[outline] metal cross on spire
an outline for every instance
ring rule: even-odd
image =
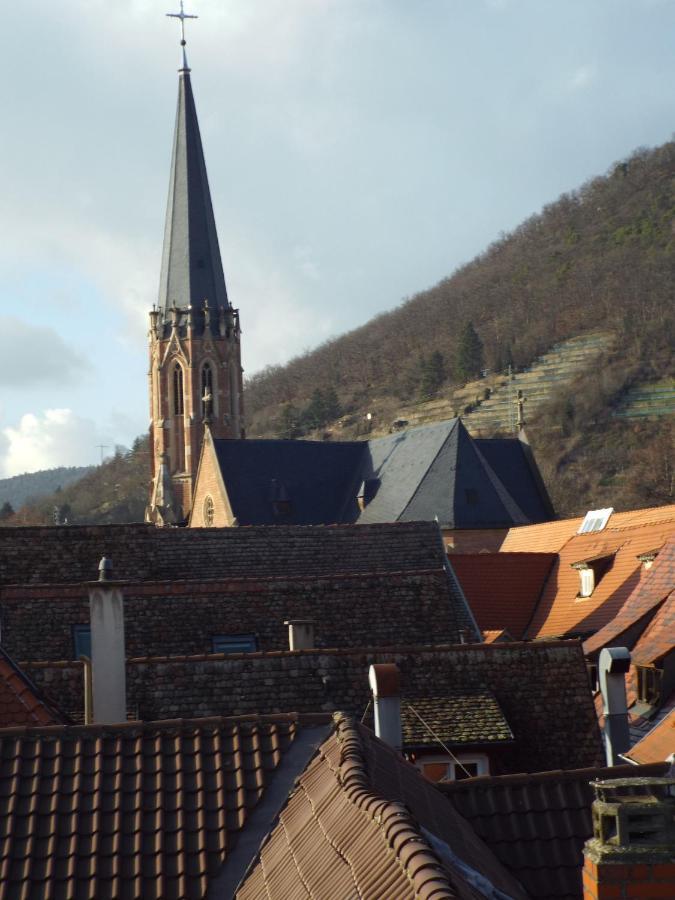
[[[186,42],[185,33],[185,19],[197,19],[199,16],[187,14],[184,11],[184,5],[183,0],[180,0],[180,12],[176,13],[167,13],[166,16],[178,19],[180,21],[181,31],[181,46],[183,49],[183,68],[188,69],[185,51]]]

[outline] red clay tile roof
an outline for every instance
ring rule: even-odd
[[[675,709],[673,709],[662,721],[648,732],[646,736],[637,743],[624,755],[639,764],[645,764],[663,761],[675,753]]]
[[[257,862],[237,892],[237,900],[286,900],[308,896],[344,900],[360,897],[370,900],[441,900],[458,897],[470,900],[489,895],[470,885],[460,865],[470,866],[480,877],[514,900],[526,897],[521,887],[442,796],[414,767],[362,726],[337,715],[337,729],[319,749],[318,754],[299,779],[298,786],[281,813],[279,822],[261,848]]]
[[[499,859],[521,882],[531,897],[546,900],[579,900],[583,895],[582,882],[583,844],[593,834],[591,808],[594,796],[590,781],[600,779],[652,776],[665,774],[669,766],[661,764],[648,766],[627,765],[610,768],[572,770],[494,777],[482,777],[437,785],[437,789],[447,796]]]
[[[40,694],[41,693],[4,651],[0,647],[0,728],[20,726],[63,724],[67,718]]]
[[[506,642],[513,642],[514,638],[506,629],[498,629],[496,630],[483,630],[482,632],[483,638],[485,643]]]
[[[479,627],[483,629],[507,629],[516,640],[520,640],[524,635],[556,557],[554,553],[502,553],[452,554],[450,560]]]
[[[675,589],[669,595],[647,627],[632,650],[632,660],[635,665],[644,666],[656,664],[675,649]]]
[[[607,528],[602,532],[577,535],[570,539],[560,551],[558,561],[553,567],[527,633],[530,638],[570,634],[589,635],[605,625],[614,618],[646,572],[637,558],[638,554],[664,544],[675,531],[675,522],[637,525],[633,528]],[[579,573],[571,567],[575,562],[598,557],[612,557],[611,564],[599,580],[589,598],[579,598],[580,582]]]
[[[644,573],[616,616],[584,643],[584,651],[587,655],[609,646],[616,646],[625,632],[647,615],[675,589],[675,535],[672,535],[666,542],[650,568]]]
[[[133,898],[170,900],[204,898],[209,882],[236,846],[237,839],[299,730],[298,718],[292,715],[255,721],[218,719],[184,720],[104,726],[0,730],[0,900],[21,897],[44,900],[48,897],[99,898]]]

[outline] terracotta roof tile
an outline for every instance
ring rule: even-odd
[[[584,643],[584,653],[589,654],[616,643],[628,629],[649,613],[675,589],[675,534],[670,536],[659,552],[651,567],[643,574],[619,611],[606,625]]]
[[[675,709],[672,709],[669,713],[624,755],[639,764],[644,764],[660,762],[665,760],[675,753]]]
[[[647,627],[632,650],[632,661],[637,665],[641,666],[652,665],[659,662],[668,654],[675,649],[675,589],[669,595]]]
[[[320,747],[317,755],[298,781],[298,785],[280,815],[280,821],[261,848],[257,861],[236,895],[241,900],[264,897],[273,900],[311,896],[340,899],[353,897],[440,900],[459,897],[471,900],[483,895],[468,883],[465,872],[452,863],[453,854],[500,891],[517,900],[526,897],[522,889],[447,802],[417,770],[363,727],[338,715],[336,732]]]
[[[536,638],[569,634],[587,635],[601,628],[614,618],[646,573],[637,557],[646,551],[663,545],[675,531],[675,523],[665,523],[640,525],[630,529],[607,529],[596,534],[575,535],[561,549],[547,581],[527,633],[528,637]],[[572,566],[576,562],[607,556],[610,566],[600,578],[591,596],[586,598],[579,598],[580,583],[579,574]]]
[[[516,640],[523,638],[556,557],[554,553],[501,553],[453,554],[450,561],[480,629],[507,629]]]
[[[591,809],[594,794],[590,784],[591,780],[664,775],[668,767],[662,763],[649,766],[628,765],[610,768],[572,770],[492,777],[482,777],[437,785],[501,861],[521,882],[531,897],[546,900],[578,900],[582,895],[582,850],[585,842],[593,833]]]
[[[164,900],[205,897],[209,877],[216,874],[237,843],[237,838],[300,729],[297,715],[250,721],[219,719],[186,720],[87,727],[18,728],[0,731],[0,834],[3,838],[0,860],[0,900],[22,896],[34,898],[59,897],[95,898],[124,897]]]
[[[66,718],[56,707],[43,697],[41,693],[22,670],[12,661],[5,651],[0,648],[0,728],[27,725],[51,725],[65,722]]]
[[[484,641],[487,643],[506,642],[513,642],[514,640],[513,636],[505,629],[499,629],[495,630],[483,630],[482,632]]]

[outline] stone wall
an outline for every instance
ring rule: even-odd
[[[493,692],[513,732],[515,744],[500,751],[500,772],[522,772],[603,765],[602,747],[580,643],[576,642],[493,644],[433,648],[410,646],[381,650],[364,649],[287,652],[276,653],[131,660],[127,666],[128,702],[130,713],[146,720],[214,715],[285,712],[317,712],[339,709],[361,718],[369,701],[367,676],[370,663],[394,661],[401,667],[403,701],[435,697],[440,716],[450,694],[479,688]],[[62,704],[66,711],[79,718],[83,707],[81,666],[70,664],[27,664],[26,670],[36,683]]]

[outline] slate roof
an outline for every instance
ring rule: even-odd
[[[518,504],[530,522],[543,522],[555,518],[555,511],[537,466],[530,446],[526,441],[502,438],[474,438],[474,444],[510,494],[518,499]]]
[[[623,755],[638,764],[646,764],[666,761],[675,751],[675,709],[672,709],[666,716],[645,735],[642,739],[632,746],[630,750]]]
[[[657,765],[643,766],[627,765],[609,768],[595,768],[493,777],[481,777],[438,785],[437,789],[447,797],[510,872],[520,881],[530,897],[545,900],[581,900],[583,893],[582,881],[583,845],[593,834],[591,808],[595,796],[589,782],[596,780],[664,775],[669,767],[662,763]]]
[[[465,691],[448,691],[438,696],[419,697],[403,695],[401,699],[401,714],[403,738],[406,747],[429,746],[435,734],[444,743],[453,745],[472,744],[489,744],[513,741],[513,733],[492,691],[476,689]]]
[[[584,643],[584,652],[588,655],[605,647],[615,645],[617,641],[622,640],[625,633],[655,609],[675,588],[675,533],[666,542],[659,552],[650,569],[645,572],[615,617]]]
[[[112,558],[115,578],[127,581],[213,580],[218,578],[308,576],[411,571],[446,567],[446,556],[438,526],[432,522],[364,525],[363,526],[309,527],[280,525],[272,529],[263,526],[246,528],[157,528],[152,525],[53,526],[41,527],[0,528],[0,584],[68,584],[96,580],[101,556]]]
[[[201,313],[206,299],[212,311],[219,307],[229,307],[203,151],[189,69],[180,70],[178,98],[159,290],[159,306],[165,316],[165,328],[169,327],[168,312],[174,304],[184,309],[191,305],[194,313]],[[218,316],[212,316],[212,328],[218,329]]]
[[[289,651],[281,652],[129,659],[127,665],[127,696],[129,709],[145,720],[206,715],[270,714],[290,709],[303,713],[342,710],[361,719],[371,698],[368,682],[369,665],[380,662],[394,662],[400,667],[402,696],[428,702],[424,715],[439,723],[449,714],[447,698],[490,691],[515,739],[499,748],[499,771],[506,772],[598,765],[603,758],[599,728],[579,641],[471,644],[448,646],[403,645],[377,648]],[[32,679],[60,698],[64,708],[76,718],[83,708],[81,664],[74,662],[25,664]],[[473,736],[494,734],[494,706],[475,704],[471,727]],[[427,747],[437,747],[434,737],[429,736]]]
[[[4,650],[0,646],[0,728],[19,726],[63,724],[67,719],[54,705],[47,700],[22,670],[18,667]]]
[[[546,580],[557,557],[551,553],[504,553],[453,553],[450,557],[451,564],[478,624],[479,628],[486,630],[505,629],[517,640],[523,637],[542,593]]]
[[[275,779],[285,778],[284,763],[293,755],[295,766],[283,796],[329,729],[291,715],[248,721],[208,719],[100,726],[0,730],[0,900],[20,897],[42,900],[52,897],[76,897],[80,900],[126,897],[147,900],[190,900],[202,898],[225,861],[234,864],[242,832],[251,827],[256,808]],[[316,735],[299,759],[293,748]],[[271,809],[262,838],[277,809]]]
[[[272,502],[274,490],[281,485],[291,504],[284,521],[300,524],[347,522],[371,523],[437,519],[443,527],[460,529],[508,527],[547,517],[547,501],[533,480],[534,464],[515,439],[492,442],[485,447],[490,463],[458,418],[399,432],[365,442],[331,442],[213,439],[213,446],[233,513],[240,525],[275,524],[279,521]],[[360,511],[356,498],[362,485],[366,485],[366,507]],[[495,464],[509,483],[508,490],[495,472]],[[521,500],[531,514],[527,516],[520,507]],[[203,452],[210,452],[208,441]]]
[[[280,814],[279,821],[262,847],[255,864],[235,896],[241,900],[264,897],[275,900],[307,896],[346,900],[356,897],[404,900],[459,898],[466,900],[488,896],[488,886],[515,900],[525,900],[525,892],[441,795],[414,768],[362,726],[338,716],[337,729],[321,746],[317,755],[299,779],[298,786]]]

